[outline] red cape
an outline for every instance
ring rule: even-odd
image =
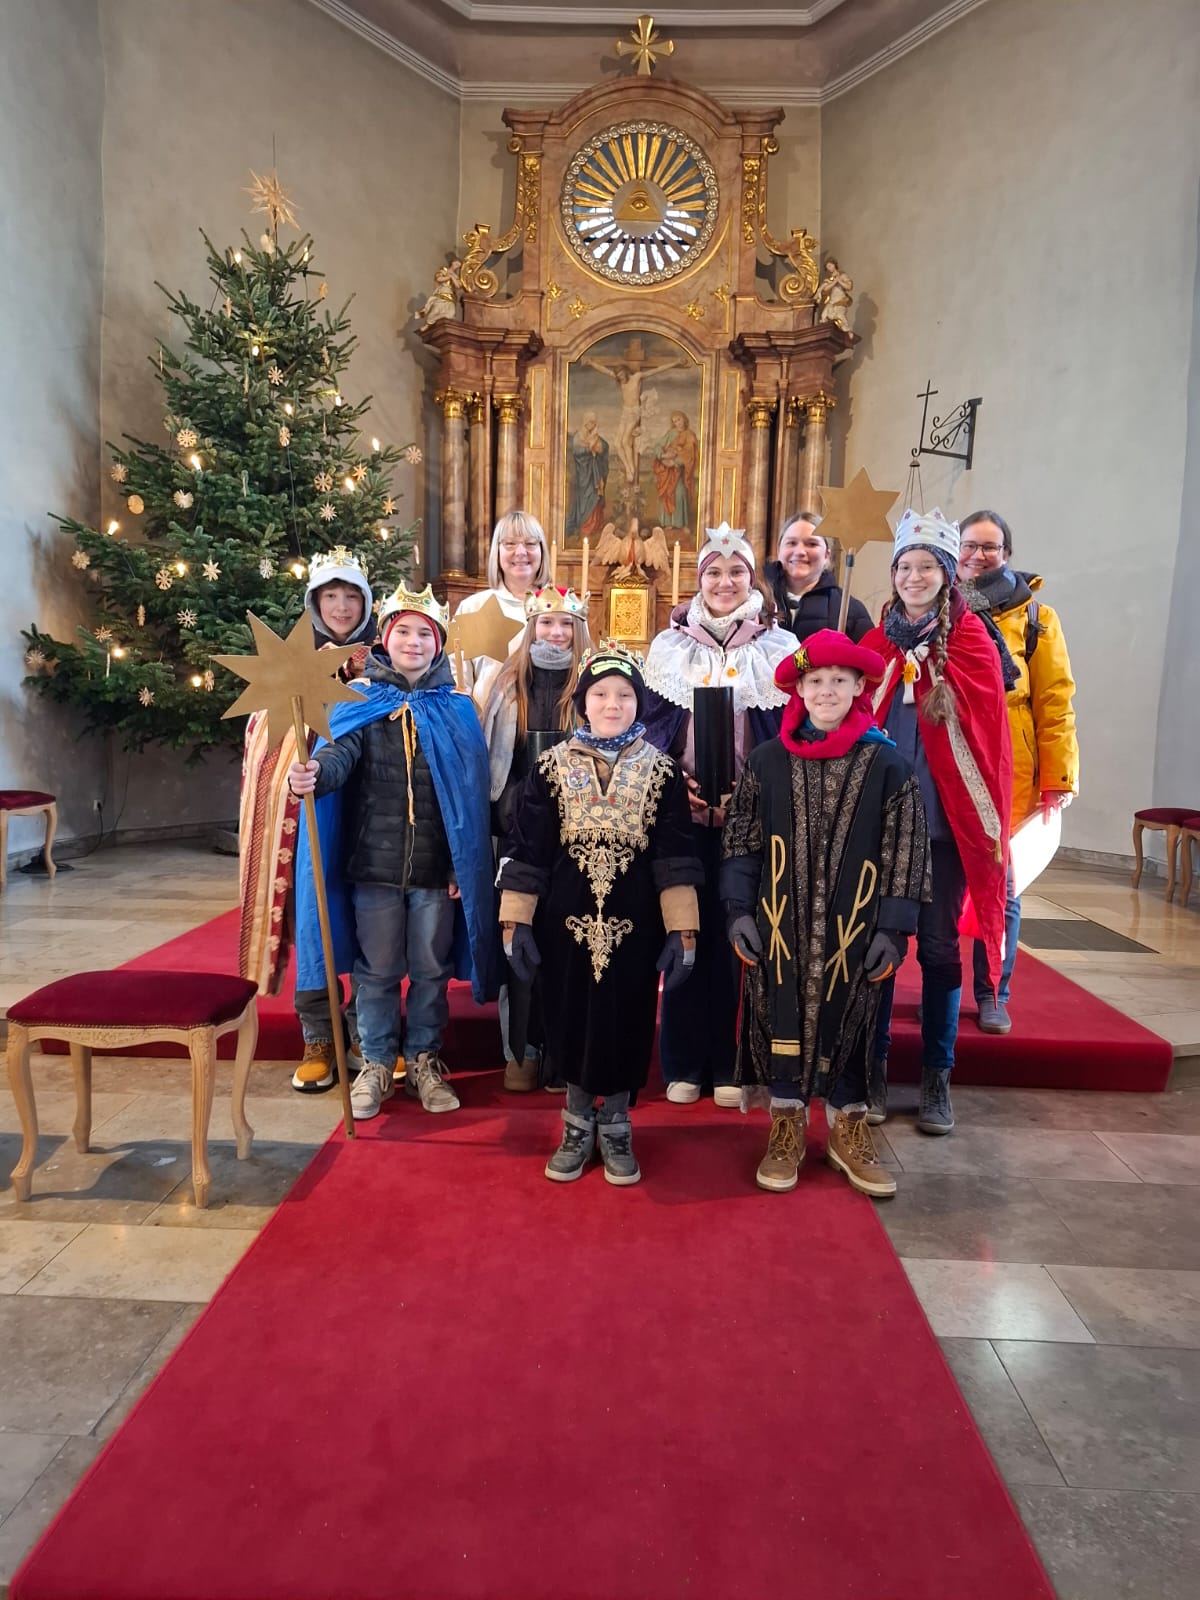
[[[1006,868],[1010,827],[1013,765],[1007,706],[998,652],[985,627],[955,592],[952,596],[945,677],[954,694],[957,716],[948,724],[921,723],[921,737],[935,787],[961,857],[978,930],[986,949],[992,986],[998,987],[1003,945]],[[902,688],[904,654],[877,625],[859,643],[884,657],[885,674],[873,697],[877,722],[883,729],[896,692]],[[921,666],[914,685],[918,709],[932,686],[933,653]]]

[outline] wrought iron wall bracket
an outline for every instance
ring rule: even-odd
[[[927,380],[926,390],[916,396],[923,400],[923,414],[918,446],[910,452],[915,463],[921,455],[937,456],[964,462],[966,470],[972,469],[977,410],[982,404],[982,397],[974,397],[966,400],[945,417],[934,416],[929,420],[929,402],[940,392],[932,389]],[[954,448],[957,444],[966,448]]]

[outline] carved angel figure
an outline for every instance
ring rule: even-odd
[[[457,257],[447,266],[443,266],[435,271],[435,287],[419,310],[414,315],[419,330],[427,329],[439,321],[454,319],[458,313],[458,298],[462,290],[461,277],[462,262]]]
[[[665,575],[670,571],[671,558],[663,528],[654,526],[648,537],[641,537],[639,519],[633,517],[627,534],[619,535],[613,522],[606,523],[597,540],[593,559],[603,565],[614,568],[613,577],[617,580],[632,577],[635,573],[647,577],[646,569]]]
[[[825,261],[824,276],[817,289],[816,300],[820,309],[818,321],[822,323],[831,323],[849,332],[848,318],[852,302],[853,280],[841,270],[836,259],[830,258]]]

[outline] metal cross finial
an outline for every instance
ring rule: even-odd
[[[671,56],[674,50],[674,40],[660,41],[654,27],[654,18],[649,15],[642,15],[637,20],[637,25],[632,34],[632,42],[622,40],[617,42],[616,49],[619,56],[631,56],[637,60],[637,76],[650,76],[653,66],[657,64],[658,56]]]

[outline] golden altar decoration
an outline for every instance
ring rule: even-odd
[[[480,221],[462,237],[460,318],[443,318],[420,331],[439,359],[434,397],[441,416],[442,570],[439,581],[451,606],[484,584],[490,532],[498,515],[520,506],[537,516],[555,543],[557,581],[587,588],[582,556],[608,522],[662,527],[668,546],[679,545],[680,594],[695,592],[695,558],[705,527],[725,522],[744,528],[762,561],[786,513],[818,503],[817,488],[828,480],[826,423],[833,400],[833,365],[857,343],[853,333],[819,315],[816,240],[801,226],[778,238],[768,227],[768,180],[783,109],[731,110],[694,86],[638,73],[604,80],[553,110],[504,110],[515,174],[513,213],[502,231]],[[671,607],[667,584],[646,585],[648,635],[665,625]],[[612,630],[606,596],[592,591],[595,634]]]

